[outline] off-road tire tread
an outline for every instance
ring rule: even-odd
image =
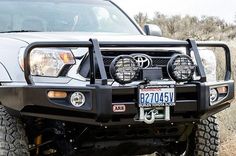
[[[215,116],[211,116],[206,119],[199,121],[201,122],[197,124],[195,128],[195,144],[194,155],[197,156],[218,156],[219,154],[219,128],[217,120]]]
[[[0,156],[28,156],[30,155],[28,149],[27,138],[25,132],[24,127],[20,119],[17,118],[10,115],[6,110],[4,106],[0,105]]]

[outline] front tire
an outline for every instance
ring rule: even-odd
[[[215,156],[219,155],[219,128],[217,120],[215,116],[211,116],[206,119],[200,121],[194,128],[192,133],[189,138],[187,148],[186,154],[184,155],[191,156]]]
[[[28,156],[30,155],[28,150],[27,137],[26,138],[24,127],[21,121],[15,117],[11,116],[6,110],[4,106],[0,105],[0,156]]]

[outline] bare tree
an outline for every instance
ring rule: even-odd
[[[138,13],[138,14],[134,16],[134,18],[139,25],[143,28],[144,26],[147,22],[148,21],[148,17],[147,13],[145,14],[141,12]]]
[[[236,25],[234,24],[229,24],[223,20],[218,18],[218,17],[207,16],[203,16],[200,18],[193,16],[185,15],[187,16],[182,17],[179,15],[171,16],[167,16],[159,12],[155,12],[153,18],[149,20],[147,14],[140,13],[135,16],[136,21],[142,26],[146,23],[150,23],[158,25],[162,30],[163,34],[163,36],[173,38],[179,39],[194,38],[198,40],[228,40],[235,39],[236,37]],[[236,22],[236,14],[235,16],[235,24]]]

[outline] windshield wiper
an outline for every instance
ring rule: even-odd
[[[10,31],[1,31],[0,33],[14,33],[27,32],[41,32],[37,30],[12,30]]]

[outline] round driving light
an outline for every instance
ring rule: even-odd
[[[172,57],[169,61],[167,65],[167,70],[170,77],[174,80],[178,82],[182,82],[186,81],[191,80],[195,70],[195,66],[192,60],[189,56],[183,54],[179,54]]]
[[[72,105],[76,107],[81,107],[85,102],[85,97],[83,93],[79,92],[75,92],[71,95],[70,100]]]
[[[112,78],[119,83],[122,84],[130,83],[131,82],[137,78],[139,71],[139,67],[137,63],[133,57],[126,55],[121,55],[117,57],[116,57],[112,62],[110,66],[110,73]]]
[[[216,89],[214,88],[212,89],[210,89],[210,102],[215,102],[218,98],[218,93]]]

